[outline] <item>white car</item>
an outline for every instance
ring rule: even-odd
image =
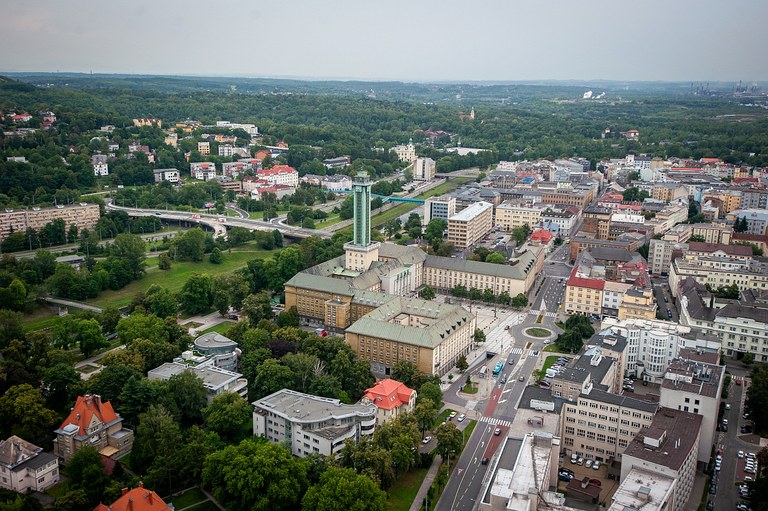
[[[740,450],[739,450],[737,454],[737,457],[740,458],[744,458],[744,451]]]
[[[422,440],[422,444],[427,444],[431,441],[432,437],[431,436],[427,436]]]
[[[462,414],[458,416],[457,420],[458,422],[462,422],[464,421],[466,417],[465,414]]]

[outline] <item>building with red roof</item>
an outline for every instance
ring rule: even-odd
[[[377,408],[377,426],[394,419],[400,414],[411,412],[415,405],[417,394],[415,390],[409,388],[401,382],[391,379],[385,379],[377,382],[375,386],[366,390],[361,400],[364,404],[374,404]]]
[[[530,241],[535,242],[543,246],[550,244],[554,240],[554,235],[546,229],[538,229],[532,233],[530,237]]]
[[[121,497],[119,498],[109,506],[100,504],[94,508],[94,511],[159,511],[172,510],[173,508],[166,504],[154,491],[144,488],[142,482],[138,487],[130,490],[123,488]]]
[[[288,165],[275,165],[269,169],[259,169],[256,174],[257,178],[265,180],[273,185],[283,185],[295,187],[298,187],[299,181],[298,171],[294,168]]]
[[[134,436],[132,430],[123,428],[123,418],[116,414],[110,402],[102,402],[100,396],[88,394],[84,396],[78,396],[76,403],[69,415],[55,432],[53,452],[63,460],[65,464],[82,446],[91,446],[97,449],[102,456],[117,459],[131,452]]]

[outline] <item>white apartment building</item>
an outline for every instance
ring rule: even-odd
[[[642,434],[636,436],[624,452],[622,459],[621,481],[626,481],[633,469],[645,470],[671,478],[674,482],[667,511],[683,511],[686,507],[692,491],[696,474],[702,416],[697,414],[661,407],[650,425],[642,430]]]
[[[431,220],[436,218],[448,221],[448,219],[456,214],[456,198],[449,196],[441,196],[439,197],[431,197],[426,200],[424,205],[423,224],[426,226]]]
[[[479,201],[466,208],[459,213],[448,218],[448,242],[459,248],[467,248],[474,244],[484,237],[493,228],[493,205],[487,202]]]
[[[202,381],[207,394],[207,400],[209,405],[217,395],[228,392],[236,393],[242,397],[247,397],[247,380],[242,374],[214,366],[216,357],[197,357],[204,362],[194,366],[195,356],[186,352],[182,356],[183,360],[166,363],[148,372],[147,377],[151,380],[161,380],[166,381],[172,377],[185,371],[189,371]]]
[[[505,201],[496,207],[495,214],[495,222],[497,226],[508,231],[527,224],[531,228],[540,222],[542,213],[547,208],[528,203],[520,203],[509,201]]]
[[[94,163],[93,166],[94,175],[99,176],[107,176],[109,173],[108,164],[105,162],[100,162],[98,163]]]
[[[190,172],[192,177],[196,179],[203,180],[207,181],[215,178],[217,174],[216,173],[216,167],[215,163],[209,162],[194,162],[190,164]]]
[[[287,165],[275,165],[269,169],[261,169],[257,171],[256,176],[259,179],[265,180],[272,185],[283,185],[295,188],[299,186],[299,177],[298,173],[294,168]]]
[[[688,249],[688,244],[671,241],[653,239],[650,241],[649,254],[649,268],[651,273],[655,275],[667,275],[670,269],[673,253],[678,252],[682,254]]]
[[[154,169],[154,179],[155,183],[166,181],[173,183],[178,183],[180,179],[180,175],[178,170],[174,169]]]
[[[698,460],[702,466],[707,464],[710,459],[712,446],[715,441],[721,396],[724,383],[725,366],[719,365],[719,352],[709,351],[682,349],[679,358],[672,361],[666,373],[661,387],[659,404],[667,408],[698,414],[703,417],[701,427]]]
[[[417,157],[413,163],[413,179],[417,181],[430,181],[435,178],[436,168],[435,161],[427,157]]]
[[[730,286],[736,284],[740,290],[768,290],[768,262],[763,258],[756,258],[749,260],[732,259],[727,257],[715,256],[703,256],[691,252],[689,243],[689,252],[683,257],[677,258],[672,262],[669,277],[669,285],[673,295],[677,296],[677,292],[682,281],[687,278],[692,278],[703,285],[709,284],[713,289]]]
[[[231,157],[233,156],[235,152],[235,148],[233,145],[229,144],[220,144],[218,148],[218,152],[219,156],[227,157]]]
[[[323,177],[321,182],[323,187],[329,191],[336,192],[350,190],[352,189],[352,180],[350,176],[342,175],[335,175],[331,176],[327,176]]]
[[[548,222],[552,224],[557,225],[559,229],[558,234],[562,237],[566,237],[570,236],[575,225],[578,219],[577,215],[568,210],[558,211],[548,208],[540,213],[540,221],[543,223]]]
[[[258,128],[254,124],[234,123],[224,120],[216,122],[216,127],[222,128],[233,129],[241,129],[253,137],[254,136],[258,136]]]
[[[373,434],[377,418],[377,408],[372,404],[359,404],[350,405],[342,404],[339,400],[306,394],[291,390],[283,389],[252,403],[254,408],[253,415],[253,434],[264,437],[272,443],[289,442],[293,456],[304,457],[310,454],[337,455],[347,439],[352,439],[357,443],[362,436]]]

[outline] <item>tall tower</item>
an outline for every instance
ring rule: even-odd
[[[372,262],[377,261],[380,243],[371,241],[371,183],[366,172],[360,172],[353,178],[353,211],[354,215],[353,234],[353,241],[344,244],[345,254],[345,269],[360,272],[368,270]]]

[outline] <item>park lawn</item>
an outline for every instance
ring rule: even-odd
[[[460,185],[473,180],[473,178],[467,177],[457,177],[452,179],[434,188],[423,193],[418,195],[417,198],[426,199],[435,196],[441,195],[451,191],[455,189]]]
[[[321,221],[315,223],[315,229],[321,229],[329,226],[334,225],[342,221],[343,221],[338,214],[330,214],[327,218]]]
[[[419,490],[428,471],[428,468],[416,468],[411,470],[398,479],[388,490],[387,511],[407,511],[411,506]]]
[[[561,357],[557,356],[548,356],[545,360],[544,365],[543,365],[541,370],[543,375],[544,373],[545,375],[547,369],[548,369]]]
[[[436,427],[440,425],[443,421],[447,421],[448,417],[454,410],[447,408],[435,417],[433,428],[434,427]]]
[[[223,321],[199,333],[200,335],[211,332],[215,332],[224,335],[228,329],[236,323],[232,321]]]
[[[525,334],[533,337],[542,338],[548,337],[553,333],[549,330],[544,328],[535,327],[531,327],[524,331]]]
[[[557,345],[553,343],[547,346],[542,350],[546,352],[564,353]]]
[[[193,488],[182,495],[174,498],[170,501],[174,506],[174,508],[178,510],[197,504],[208,501],[207,496],[198,488]]]
[[[107,290],[103,292],[96,298],[87,302],[92,305],[103,307],[109,306],[120,307],[128,305],[136,294],[145,291],[154,284],[158,284],[174,292],[180,291],[186,281],[195,273],[206,273],[213,276],[224,273],[229,273],[245,266],[247,262],[253,259],[267,259],[278,253],[277,249],[272,251],[256,249],[248,250],[235,250],[231,252],[223,252],[223,261],[219,264],[213,264],[208,261],[208,256],[201,262],[173,262],[170,270],[150,269],[142,279],[132,282],[120,290]]]
[[[53,308],[40,305],[36,305],[33,311],[27,314],[22,314],[22,322],[25,332],[45,329],[53,326],[58,315]]]

